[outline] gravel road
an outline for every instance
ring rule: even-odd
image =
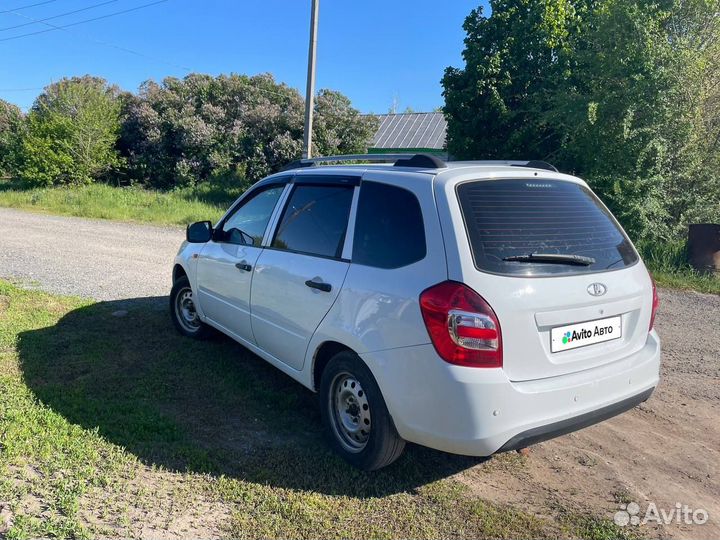
[[[168,295],[173,259],[184,237],[182,228],[159,227],[99,220],[44,215],[4,208],[0,208],[0,277],[14,280],[30,286],[36,285],[50,292],[78,296],[100,300],[113,300],[139,297]]]

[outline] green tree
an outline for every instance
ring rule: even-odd
[[[574,52],[569,42],[571,33],[577,36],[581,15],[590,8],[579,2],[547,0],[493,0],[490,4],[493,16],[486,17],[482,7],[473,10],[464,23],[466,34],[464,55],[465,69],[448,68],[443,79],[445,102],[444,111],[448,118],[448,148],[450,153],[459,158],[505,158],[512,156],[545,157],[557,147],[561,139],[560,130],[544,121],[543,114],[552,107],[551,102],[576,74]]]
[[[355,154],[367,152],[368,144],[378,127],[378,122],[375,116],[363,116],[357,109],[353,108],[350,99],[339,92],[327,89],[322,89],[315,100],[315,120],[313,126],[313,154],[322,155]]]
[[[0,176],[13,176],[16,174],[19,151],[23,127],[24,127],[24,119],[21,110],[16,106],[0,99]]]
[[[44,185],[90,183],[101,178],[121,163],[115,147],[120,129],[120,105],[117,88],[109,86],[104,79],[85,76],[66,79],[49,85],[37,99],[27,117],[19,156],[18,175],[26,182]]]
[[[443,81],[449,126],[448,143],[450,153],[461,158],[529,158],[550,160],[564,169],[582,175],[597,189],[635,238],[676,238],[690,220],[720,219],[720,188],[717,171],[720,122],[718,115],[718,69],[720,25],[717,0],[660,0],[656,2],[633,0],[495,0],[491,2],[492,15],[487,18],[479,8],[466,19],[465,68],[447,68]]]

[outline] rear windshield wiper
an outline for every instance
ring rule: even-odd
[[[504,261],[517,262],[538,263],[565,264],[587,266],[594,264],[596,262],[594,258],[580,255],[569,254],[531,253],[531,254],[510,256],[503,258]]]

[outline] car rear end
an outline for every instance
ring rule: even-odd
[[[515,167],[483,167],[449,168],[435,177],[435,195],[444,236],[449,280],[428,289],[420,297],[422,315],[433,345],[415,353],[404,369],[421,371],[432,385],[425,400],[408,400],[411,410],[397,412],[400,433],[411,441],[460,454],[485,455],[520,447],[581,428],[623,412],[648,398],[659,380],[660,342],[652,326],[658,299],[652,279],[620,225],[582,180],[554,172]]]

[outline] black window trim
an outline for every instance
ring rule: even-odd
[[[281,177],[269,182],[261,184],[252,189],[247,191],[240,196],[216,225],[213,229],[213,236],[212,241],[219,244],[241,245],[262,248],[262,242],[258,246],[246,244],[239,244],[222,240],[218,240],[216,236],[216,231],[221,231],[225,224],[236,212],[257,195],[269,189],[276,187],[281,187],[285,188],[292,181],[292,177]],[[282,199],[282,192],[280,197],[272,211],[264,232],[263,239],[268,231],[268,227],[271,225],[272,217],[275,212],[277,205]]]
[[[266,246],[261,246],[266,250],[276,251],[284,253],[288,253],[329,260],[348,263],[352,260],[341,257],[337,257],[329,256],[306,252],[296,250],[286,249],[275,247],[270,245]]]
[[[361,176],[357,175],[344,175],[330,174],[326,175],[316,174],[311,175],[294,175],[290,183],[297,185],[333,186],[341,186],[356,187],[360,185],[361,181]]]
[[[607,212],[612,221],[617,227],[620,232],[627,238],[636,256],[636,260],[632,263],[620,268],[611,268],[600,270],[596,270],[589,272],[584,272],[579,268],[573,271],[554,274],[547,274],[531,275],[496,272],[481,268],[477,265],[470,242],[470,233],[466,219],[460,202],[458,189],[463,184],[488,181],[497,181],[512,180],[525,181],[529,178],[517,177],[507,178],[503,177],[501,178],[477,178],[466,180],[459,182],[454,186],[455,200],[462,219],[465,232],[465,248],[458,246],[461,249],[467,249],[475,269],[482,273],[504,277],[519,278],[541,279],[574,277],[579,276],[591,276],[595,274],[601,274],[629,269],[637,265],[641,260],[639,253],[623,228],[601,199],[595,195],[598,201]],[[564,179],[553,177],[546,177],[532,177],[538,180],[543,180],[575,183],[582,186],[582,184]]]
[[[343,258],[342,255],[348,236],[349,227],[352,215],[352,202],[350,209],[346,226],[339,246],[340,256],[330,256],[290,249],[279,248],[272,246],[275,240],[279,229],[294,193],[298,187],[316,186],[344,188],[354,190],[360,185],[360,176],[312,175],[302,176],[296,175],[290,180],[291,188],[283,202],[283,206],[274,225],[269,241],[268,245],[262,246],[264,249],[313,257],[341,262],[350,263],[350,259]],[[337,179],[347,180],[340,182]]]

